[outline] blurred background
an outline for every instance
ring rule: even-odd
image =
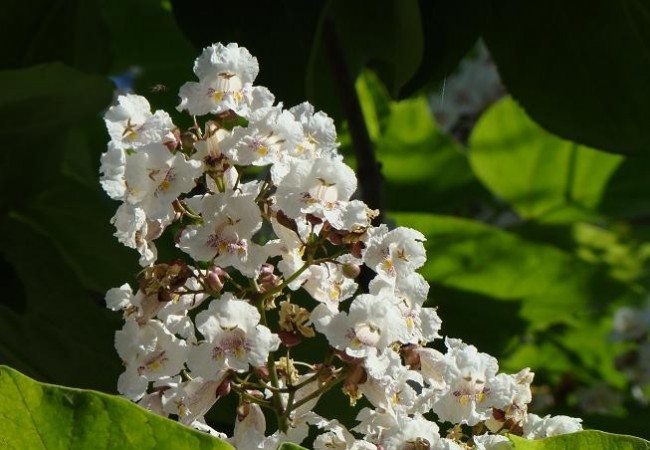
[[[391,224],[414,227],[427,235],[428,264],[420,271],[431,284],[430,303],[438,305],[445,335],[461,338],[498,357],[502,371],[513,372],[528,366],[536,373],[533,412],[583,416],[586,427],[650,438],[648,397],[650,378],[648,291],[650,287],[650,69],[650,5],[644,1],[478,0],[378,0],[372,3],[337,0],[285,0],[247,4],[192,0],[22,0],[7,0],[0,20],[0,272],[4,281],[0,298],[0,361],[42,381],[115,393],[121,366],[113,347],[113,332],[121,327],[121,318],[103,307],[106,289],[135,281],[137,253],[118,244],[109,221],[118,205],[103,194],[98,181],[99,158],[109,140],[101,116],[120,93],[131,92],[146,96],[154,109],[165,109],[184,127],[183,117],[174,116],[179,85],[194,78],[191,66],[202,48],[214,42],[238,42],[258,58],[261,71],[256,83],[267,86],[287,107],[309,100],[336,120],[343,154],[365,175],[376,166],[359,149],[375,154],[383,179],[361,179]],[[173,241],[161,242],[161,260],[173,253]]]

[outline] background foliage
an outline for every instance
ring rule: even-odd
[[[308,99],[337,120],[345,155],[355,157],[349,131],[360,125],[349,118],[341,91],[341,74],[353,87],[362,107],[365,129],[382,165],[384,204],[389,220],[421,230],[426,236],[429,261],[422,272],[432,285],[431,301],[439,306],[445,334],[460,337],[499,357],[504,371],[533,367],[541,395],[549,401],[537,411],[585,416],[585,426],[649,438],[650,409],[628,399],[607,415],[590,415],[578,408],[576,392],[600,382],[627,394],[628,384],[613,363],[622,349],[609,341],[612,313],[618,306],[645,304],[650,286],[650,198],[649,169],[650,129],[645,122],[650,115],[650,5],[642,0],[590,1],[380,0],[370,10],[363,2],[286,0],[260,3],[253,11],[243,11],[237,2],[127,0],[11,1],[4,4],[0,22],[0,143],[0,268],[6,279],[0,299],[0,362],[42,381],[113,393],[121,367],[113,348],[113,334],[121,321],[103,307],[104,291],[132,279],[138,270],[136,255],[116,242],[109,220],[116,206],[98,187],[98,164],[107,140],[101,119],[117,88],[130,84],[156,107],[173,113],[178,86],[192,77],[192,62],[202,47],[213,42],[239,42],[260,59],[260,81],[290,106]],[[464,146],[444,134],[431,116],[428,99],[481,37],[489,49],[510,96],[499,101],[482,115]],[[333,64],[332,54],[341,56],[345,66]]]

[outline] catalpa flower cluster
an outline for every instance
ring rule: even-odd
[[[378,214],[353,196],[357,187],[356,175],[339,154],[334,121],[305,102],[286,110],[267,89],[253,84],[258,72],[258,61],[237,44],[207,46],[193,67],[198,80],[181,86],[179,110],[192,116],[193,126],[181,131],[164,111],[152,111],[145,97],[125,95],[104,116],[111,140],[101,163],[101,182],[108,195],[122,202],[112,220],[119,242],[138,251],[142,267],[137,284],[110,289],[106,297],[107,307],[123,313],[125,326],[116,333],[115,344],[125,369],[118,381],[118,392],[142,406],[228,440],[238,449],[273,449],[285,441],[302,443],[312,431],[314,449],[424,450],[473,448],[488,449],[507,444],[506,432],[537,438],[580,429],[580,420],[565,417],[541,418],[528,413],[533,375],[527,368],[515,374],[499,373],[496,359],[457,339],[441,339],[441,321],[435,308],[427,305],[429,285],[417,271],[426,261],[423,234],[412,229],[371,224]],[[318,409],[318,402],[331,390],[342,390],[353,408],[363,398],[351,429]],[[231,437],[212,429],[204,418],[210,409],[227,395],[238,398]],[[174,236],[178,256],[173,261],[158,261],[155,240],[166,232]],[[359,282],[361,272],[369,274],[367,283]]]

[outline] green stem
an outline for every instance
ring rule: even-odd
[[[231,383],[231,388],[236,392],[243,398],[250,402],[259,404],[261,406],[266,408],[273,409],[271,404],[269,401],[261,399],[252,395],[248,393],[243,389]]]
[[[297,409],[312,400],[322,395],[337,385],[344,381],[345,377],[343,372],[315,391],[311,393],[294,404],[289,403],[287,408],[284,414],[287,419],[291,412]]]

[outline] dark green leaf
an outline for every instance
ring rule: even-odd
[[[1,366],[0,374],[0,447],[9,450],[63,450],[110,449],[121,450],[135,449],[140,450],[190,449],[205,450],[232,450],[231,446],[225,442],[156,415],[122,398],[96,392],[38,383],[10,368]]]
[[[486,11],[486,6],[484,2],[473,0],[425,0],[419,2],[422,20],[422,27],[424,48],[422,62],[414,76],[405,85],[400,92],[400,97],[408,96],[423,88],[434,89],[443,78],[455,70],[460,60],[472,47],[476,42],[479,36]]]
[[[53,63],[24,69],[0,71],[0,85],[4,86],[0,94],[0,138],[5,142],[14,142],[22,144],[26,141],[33,145],[40,145],[33,150],[46,151],[48,140],[38,140],[47,134],[59,132],[108,106],[112,98],[113,84],[105,77],[84,74],[59,63]]]
[[[10,0],[3,3],[3,11],[0,17],[0,53],[3,57],[0,61],[0,69],[17,69],[39,64],[58,61],[85,72],[106,73],[111,66],[111,56],[108,31],[97,0]]]
[[[650,128],[646,124],[650,109],[650,3],[642,0],[578,0],[574,1],[550,0],[534,0],[523,2],[516,0],[492,0],[490,14],[483,35],[508,90],[519,101],[534,120],[555,134],[597,148],[618,153],[642,155],[650,148]]]
[[[17,279],[12,291],[5,292],[0,303],[0,364],[9,364],[30,375],[49,382],[92,388],[113,392],[121,369],[118,355],[113,350],[113,335],[120,325],[120,316],[104,308],[103,293],[92,293],[84,288],[76,273],[68,265],[66,256],[61,254],[47,237],[36,232],[22,222],[6,217],[0,224],[1,239],[0,244],[4,259],[11,267]],[[16,308],[4,303],[6,298],[17,299],[24,304],[25,308]],[[110,270],[110,267],[100,267],[89,262],[88,270]],[[77,243],[92,248],[92,242]]]

